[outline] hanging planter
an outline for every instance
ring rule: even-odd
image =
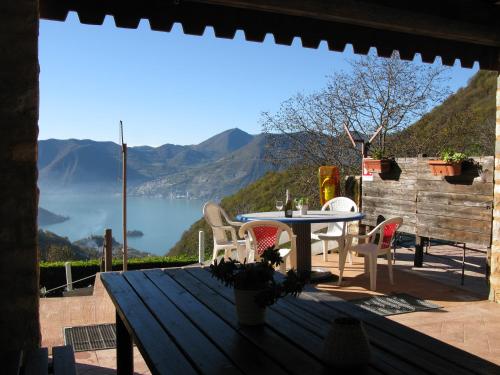
[[[431,172],[436,176],[459,176],[462,172],[462,162],[467,159],[467,155],[463,153],[451,151],[452,150],[445,150],[441,152],[439,160],[429,160],[428,163],[431,169]]]
[[[365,165],[366,169],[370,172],[381,173],[385,173],[390,171],[391,167],[391,160],[389,159],[376,159],[369,158],[365,159]]]
[[[462,168],[461,169],[462,163],[448,163],[442,160],[429,160],[428,163],[431,169],[431,172],[436,176],[456,176],[461,174]]]
[[[365,165],[366,169],[370,172],[381,173],[385,173],[390,171],[392,165],[391,160],[387,158],[383,149],[379,148],[374,148],[371,152],[371,157],[366,159],[365,160]]]

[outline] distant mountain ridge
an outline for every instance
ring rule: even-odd
[[[156,196],[187,195],[203,198],[221,197],[235,191],[260,177],[273,168],[264,161],[265,134],[251,135],[235,127],[216,135],[196,145],[180,145],[166,144],[158,147],[142,146],[128,148],[128,182],[131,194]],[[121,148],[117,143],[75,139],[63,140],[50,139],[39,141],[39,183],[42,188],[59,188],[63,189],[94,188],[118,191],[121,174]]]

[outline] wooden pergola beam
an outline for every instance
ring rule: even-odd
[[[394,2],[392,6],[382,5],[381,2],[346,0],[327,1],[315,0],[184,0],[188,2],[203,3],[275,13],[341,23],[410,34],[494,47],[500,47],[500,7],[493,2],[475,1],[455,1],[450,6],[448,15],[438,6],[441,1],[419,1],[421,11],[415,10],[415,7],[409,8],[400,2]]]
[[[106,16],[112,16],[117,27],[137,28],[141,19],[148,19],[152,29],[159,31],[170,31],[174,23],[180,23],[185,34],[203,35],[207,27],[213,27],[216,37],[234,38],[237,30],[242,30],[247,41],[263,42],[267,34],[272,34],[277,44],[291,45],[295,37],[300,39],[304,48],[317,48],[324,41],[331,51],[344,51],[347,44],[351,44],[356,54],[367,54],[372,46],[376,48],[378,56],[389,57],[395,51],[399,51],[401,59],[412,60],[418,52],[424,62],[433,63],[438,56],[444,65],[454,65],[458,58],[462,66],[470,68],[477,61],[482,69],[500,70],[499,7],[487,0],[474,2],[467,13],[464,6],[469,0],[456,1],[452,11],[431,12],[435,9],[441,9],[449,0],[435,0],[429,5],[430,0],[422,0],[413,4],[411,9],[391,0],[381,0],[375,5],[374,1],[332,0],[285,1],[281,0],[183,0],[171,1],[149,0],[40,0],[40,18],[64,21],[70,11],[76,12],[81,23],[99,25],[103,23]]]

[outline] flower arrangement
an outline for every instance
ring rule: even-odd
[[[287,295],[297,296],[301,292],[304,285],[304,280],[295,270],[289,270],[281,281],[277,281],[274,276],[276,267],[283,263],[279,250],[273,247],[269,247],[263,252],[259,261],[254,263],[241,263],[230,258],[227,260],[221,259],[218,263],[217,259],[210,267],[211,275],[225,284],[224,285],[232,287],[236,290],[253,291],[258,291],[255,296],[255,303],[262,308],[274,304],[278,299]]]

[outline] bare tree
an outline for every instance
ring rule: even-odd
[[[338,165],[343,173],[359,165],[359,152],[353,148],[345,134],[344,125],[368,138],[380,127],[382,128],[376,141],[381,149],[385,149],[387,136],[407,127],[443,100],[450,92],[444,81],[448,80],[445,67],[415,63],[400,60],[397,52],[389,59],[379,58],[372,54],[350,61],[351,71],[337,73],[329,77],[326,87],[319,92],[309,95],[299,94],[284,102],[276,114],[262,113],[262,127],[264,132],[268,134],[268,158],[275,163],[284,166],[301,164],[308,165]]]
[[[451,93],[445,83],[449,78],[445,73],[448,68],[442,66],[422,64],[400,60],[398,53],[394,53],[391,58],[386,59],[370,54],[350,62],[352,70],[349,74],[344,72],[333,75],[329,80],[324,94],[340,122],[345,122],[350,130],[354,130],[369,137],[381,126],[382,130],[377,140],[378,145],[384,152],[386,145],[386,139],[388,135],[404,129],[417,120],[437,104],[441,102]]]

